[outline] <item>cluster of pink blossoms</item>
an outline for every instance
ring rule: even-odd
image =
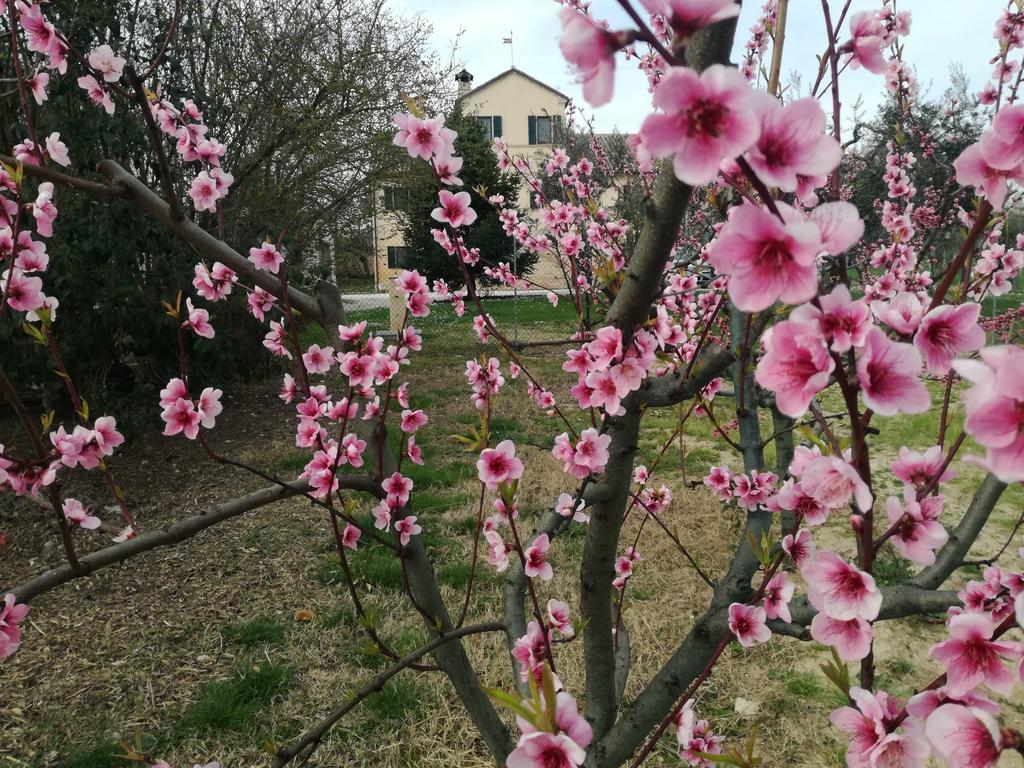
[[[746,510],[754,510],[765,507],[774,491],[778,477],[774,473],[753,470],[748,474],[740,473],[734,474],[725,466],[712,466],[702,482],[722,501],[728,503],[735,500],[739,507]]]
[[[1024,644],[998,639],[998,634],[1014,624],[1024,627],[1024,576],[989,567],[982,582],[970,582],[960,594],[965,606],[950,608],[947,626],[951,637],[933,646],[930,653],[947,671],[942,686],[916,694],[903,706],[884,691],[874,693],[855,687],[848,692],[854,705],[834,710],[830,721],[850,737],[846,765],[857,768],[879,765],[924,766],[930,754],[950,768],[989,768],[995,765],[1003,749],[1012,746],[994,718],[1000,707],[981,688],[1006,696],[1011,695],[1015,685],[1024,679]]]
[[[226,152],[226,147],[214,138],[207,136],[208,128],[203,122],[203,115],[193,101],[185,100],[180,108],[151,94],[149,105],[155,122],[162,132],[176,139],[176,150],[185,163],[200,161],[205,167],[192,182],[189,192],[197,211],[216,210],[218,201],[225,196],[234,179],[220,167],[220,159]],[[94,48],[80,64],[88,72],[77,79],[78,86],[86,91],[91,101],[109,114],[114,114],[115,106],[111,93],[122,77],[126,59],[116,55],[109,45],[103,44]],[[19,24],[26,34],[28,49],[47,57],[46,68],[66,73],[69,48],[63,37],[43,15],[41,3],[31,3],[19,0],[16,4]],[[66,149],[59,139],[59,134],[52,134],[46,143],[45,156],[63,165],[68,165]],[[50,76],[46,73],[37,71],[29,83],[34,98],[39,105],[46,100]],[[44,157],[44,149],[27,140],[14,149],[16,156],[23,161],[36,163]]]
[[[724,737],[714,734],[708,719],[697,719],[694,707],[694,701],[689,699],[674,719],[680,759],[693,768],[713,768],[717,764],[705,755],[717,755],[722,753]]]
[[[26,215],[19,216],[19,186],[5,168],[0,167],[0,261],[5,266],[0,275],[0,289],[4,301],[13,311],[26,313],[25,320],[37,323],[45,315],[48,322],[54,320],[59,303],[57,298],[45,295],[42,276],[50,265],[45,242],[34,237],[25,221],[32,221],[35,225],[35,235],[39,238],[52,237],[53,223],[59,213],[53,202],[54,187],[51,182],[39,183],[34,201],[21,204],[21,212]]]
[[[601,408],[610,416],[620,415],[626,411],[621,403],[630,393],[638,390],[656,361],[656,350],[659,345],[658,339],[651,333],[645,330],[637,331],[628,343],[624,344],[622,332],[616,326],[605,326],[598,330],[593,339],[579,348],[567,352],[568,360],[561,366],[564,371],[577,374],[578,380],[571,392],[581,408]]]

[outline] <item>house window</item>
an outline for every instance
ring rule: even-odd
[[[528,121],[528,132],[529,144],[534,145],[553,144],[553,118],[550,116],[529,116]]]
[[[388,268],[393,269],[399,269],[405,266],[407,258],[407,249],[402,246],[387,246],[387,258]]]
[[[497,137],[502,137],[502,120],[501,116],[477,116],[476,119],[486,140],[490,141]]]
[[[387,187],[383,189],[384,204],[385,210],[402,210],[408,208],[410,197],[409,190],[404,188]]]

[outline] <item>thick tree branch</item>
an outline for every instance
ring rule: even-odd
[[[948,541],[936,554],[936,561],[909,580],[908,584],[927,589],[937,589],[964,562],[970,549],[987,522],[997,502],[1007,486],[990,473],[984,479],[976,491],[968,508],[956,529],[951,533]]]
[[[176,544],[191,538],[203,530],[245,513],[307,491],[309,487],[305,480],[298,480],[283,486],[277,485],[262,489],[214,507],[197,515],[180,520],[164,529],[145,532],[127,541],[110,546],[79,558],[77,570],[67,564],[53,569],[33,578],[11,590],[19,602],[27,602],[41,594],[69,581],[89,575],[97,570],[123,561],[148,550]],[[357,476],[339,476],[339,480],[353,479]]]
[[[154,219],[183,239],[205,258],[222,262],[254,284],[280,299],[281,291],[280,281],[269,272],[258,269],[243,256],[228,245],[188,219],[176,220],[167,202],[113,160],[106,159],[99,163],[99,170],[112,182],[125,190],[125,197]],[[288,291],[291,305],[309,319],[322,320],[320,307],[316,299],[290,285]]]

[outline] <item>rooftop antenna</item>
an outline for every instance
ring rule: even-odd
[[[514,69],[514,52],[512,32],[511,29],[509,36],[503,38],[502,43],[510,46],[510,67]]]

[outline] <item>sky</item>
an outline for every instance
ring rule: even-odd
[[[477,0],[392,0],[392,8],[406,14],[422,13],[433,24],[432,46],[447,59],[454,40],[459,39],[455,60],[467,68],[478,85],[508,69],[513,60],[517,68],[568,95],[591,115],[598,132],[636,132],[643,117],[652,110],[645,77],[629,63],[618,59],[613,103],[595,110],[584,104],[581,88],[557,48],[560,29],[557,3],[552,0],[514,0],[502,3]],[[912,32],[906,40],[906,59],[915,66],[923,93],[939,98],[949,81],[949,64],[959,63],[977,92],[990,76],[995,47],[992,31],[1006,0],[897,0],[897,8],[912,11]],[[823,19],[819,0],[790,0],[782,73],[785,85],[793,74],[801,76],[804,96],[818,70],[816,56],[824,51]],[[870,115],[884,96],[883,77],[849,69],[841,78],[844,107],[862,99],[865,113]],[[761,0],[745,0],[741,12],[733,61],[737,61],[761,8]],[[615,0],[592,0],[591,14],[610,21],[613,29],[626,27],[629,21]],[[851,11],[878,9],[881,0],[853,0]],[[502,39],[512,34],[513,46],[502,45]],[[843,6],[839,0],[830,0],[834,10]]]

